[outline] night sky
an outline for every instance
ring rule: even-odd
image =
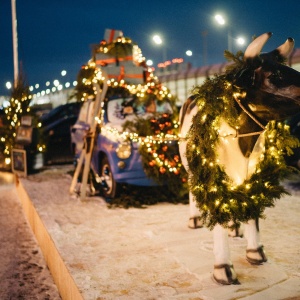
[[[296,48],[300,48],[300,1],[292,0],[281,1],[245,0],[210,1],[192,0],[183,1],[173,0],[168,1],[154,0],[150,1],[138,0],[134,1],[72,0],[16,0],[17,12],[18,44],[19,60],[26,78],[29,85],[39,83],[41,87],[45,85],[46,81],[57,79],[64,81],[71,81],[75,80],[80,67],[88,61],[91,55],[91,45],[99,43],[103,39],[105,29],[110,28],[122,30],[125,37],[130,37],[142,50],[143,55],[148,59],[152,59],[155,65],[163,60],[163,51],[168,59],[181,57],[195,66],[202,66],[204,62],[203,51],[203,32],[207,32],[207,64],[225,62],[223,54],[227,46],[227,32],[231,33],[232,37],[244,36],[249,44],[253,35],[259,35],[270,30],[274,35],[265,47],[264,51],[272,50],[283,43],[289,37],[293,37],[296,42]],[[9,94],[4,84],[8,81],[13,82],[13,58],[11,4],[11,0],[0,0],[0,95]],[[217,12],[222,13],[228,22],[225,27],[221,27],[214,21],[214,16]],[[154,45],[151,37],[158,32],[164,40],[163,46]],[[193,57],[188,57],[184,54],[188,49],[193,51]],[[62,79],[61,74],[62,69],[67,71],[67,76]],[[235,45],[233,49],[235,53],[238,49]]]

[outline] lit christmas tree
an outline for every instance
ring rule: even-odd
[[[91,96],[95,96],[95,91],[94,84],[97,83],[102,86],[105,78],[101,73],[105,72],[108,78],[107,82],[108,88],[104,101],[105,108],[110,98],[133,98],[133,101],[123,105],[132,105],[133,112],[136,104],[146,108],[148,112],[153,112],[149,118],[138,117],[132,122],[125,122],[123,128],[123,133],[108,126],[101,129],[102,134],[112,134],[119,138],[123,138],[139,143],[139,152],[142,158],[142,162],[146,175],[161,184],[167,184],[169,192],[169,200],[173,197],[179,201],[179,198],[187,198],[187,181],[186,172],[182,166],[179,154],[178,144],[179,136],[178,111],[176,105],[176,99],[165,86],[161,84],[151,68],[148,68],[140,50],[130,38],[119,37],[109,42],[103,41],[93,49],[93,58],[85,65],[81,69],[78,74],[75,95],[78,101],[84,101]],[[173,113],[165,113],[163,114],[156,112],[156,108],[162,107],[167,104],[170,106]],[[119,107],[120,115],[125,114],[126,107]],[[127,204],[127,197],[125,200]]]
[[[16,84],[13,88],[11,94],[9,104],[5,109],[5,117],[3,121],[4,125],[3,135],[0,142],[4,144],[4,155],[6,159],[10,159],[12,150],[15,144],[15,139],[18,126],[20,126],[22,116],[29,115],[33,116],[33,114],[31,113],[29,105],[32,98],[32,96],[29,90],[29,86],[27,85],[23,74],[20,74],[19,78]],[[33,125],[37,125],[34,122]]]

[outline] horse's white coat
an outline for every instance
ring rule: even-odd
[[[243,155],[240,149],[235,129],[229,126],[226,122],[222,122],[219,131],[219,142],[217,148],[218,164],[224,167],[224,169],[227,174],[232,180],[233,186],[241,184],[253,174],[256,168],[256,166],[264,152],[264,133],[260,134],[252,152],[248,158]],[[214,227],[214,249],[215,265],[232,264],[230,254],[228,239],[228,231],[219,224]],[[186,156],[186,147],[187,143],[184,139],[186,136],[192,123],[193,117],[198,111],[197,104],[192,110],[187,112],[184,117],[183,123],[181,127],[181,136],[183,139],[179,146],[182,163],[188,172],[188,164]],[[245,236],[247,240],[247,249],[257,249],[260,245],[259,233],[257,230],[255,220],[250,220],[245,226]],[[190,219],[199,216],[199,210],[196,205],[196,202],[191,192],[189,192],[189,201]],[[223,271],[215,270],[214,273],[220,273]],[[182,114],[182,111],[180,111],[180,118]]]
[[[295,83],[299,81],[299,72],[298,72],[287,67],[283,67],[277,57],[277,55],[287,59],[294,47],[294,39],[288,38],[285,43],[273,51],[266,54],[261,62],[266,61],[266,69],[262,63],[260,66],[253,65],[253,70],[248,68],[245,72],[237,72],[236,77],[235,84],[243,88],[250,89],[254,86],[262,92],[260,95],[272,95],[277,96],[277,107],[282,107],[272,116],[282,115],[279,119],[288,116],[288,111],[292,111],[293,106],[299,101],[299,96],[300,86]],[[239,138],[235,137],[236,133],[235,129],[231,127],[223,120],[220,125],[219,134],[219,142],[216,148],[216,152],[218,157],[218,164],[224,167],[226,174],[231,178],[233,187],[241,184],[255,172],[256,166],[264,151],[264,133],[260,134],[249,157],[245,157],[242,152],[239,145]],[[224,284],[229,284],[236,283],[237,278],[233,267],[231,263],[230,254],[228,243],[228,232],[218,223],[214,228],[214,249],[215,261],[214,276],[217,281]],[[247,240],[247,250],[247,258],[249,262],[256,264],[267,261],[267,259],[261,246],[258,229],[255,220],[250,220],[245,226],[245,236]],[[186,106],[190,104],[193,97],[191,97],[183,106],[180,112],[181,128],[181,135],[183,142],[180,143],[179,149],[182,162],[188,173],[189,171],[186,155],[186,148],[187,142],[185,138],[193,122],[193,118],[197,112],[198,108],[196,104],[190,111]],[[255,57],[259,58],[262,48],[271,36],[271,33],[264,33],[253,41],[247,48],[244,55],[244,60],[248,62],[253,62]],[[200,213],[197,207],[191,192],[190,193],[190,218],[198,217]],[[280,111],[288,101],[294,102],[289,110]],[[266,101],[268,111],[272,112],[273,107],[271,107],[268,98],[263,98],[259,101]],[[250,110],[255,111],[258,109],[253,101],[249,101]],[[271,60],[278,66],[278,70],[267,67]],[[266,124],[271,120],[269,117],[262,117]],[[262,126],[259,122],[250,116],[257,125]],[[276,80],[270,76],[274,74]],[[263,109],[260,114],[264,116]],[[288,78],[292,80],[285,80]],[[281,98],[285,99],[283,102]]]

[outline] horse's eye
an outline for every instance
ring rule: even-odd
[[[282,75],[280,71],[275,71],[277,72],[274,72],[268,76],[268,78],[272,84],[277,85],[283,84],[282,83],[283,79]]]

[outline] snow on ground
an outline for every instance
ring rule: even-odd
[[[0,300],[13,300],[17,299],[22,300],[57,300],[61,299],[57,288],[55,284],[34,236],[25,217],[19,200],[16,193],[14,186],[9,178],[9,174],[7,173],[4,180],[0,180],[1,184],[6,184],[0,186],[0,246]]]
[[[83,202],[69,194],[71,178],[63,168],[54,168],[35,175],[31,175],[21,181],[53,239],[84,299],[201,299],[208,300],[244,299],[248,300],[265,299],[300,299],[300,184],[299,178],[294,178],[295,186],[287,186],[292,194],[278,201],[276,207],[266,210],[267,219],[260,221],[261,238],[269,259],[267,263],[261,266],[250,266],[245,259],[246,241],[242,238],[235,238],[230,240],[233,262],[241,284],[236,286],[220,286],[212,280],[213,257],[212,248],[212,232],[205,228],[192,230],[187,227],[188,213],[188,205],[163,203],[151,206],[144,209],[133,208],[127,209],[118,208],[109,209],[102,197],[92,197]],[[26,255],[34,256],[32,251]]]

